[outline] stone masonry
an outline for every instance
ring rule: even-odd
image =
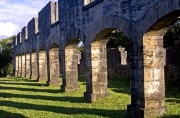
[[[78,81],[78,56],[76,48],[79,41],[83,42],[85,49],[84,53],[85,61],[86,92],[84,93],[84,97],[87,102],[96,102],[100,97],[109,97],[107,75],[107,57],[106,44],[108,41],[108,35],[112,33],[114,30],[118,30],[124,33],[129,39],[128,63],[130,68],[131,98],[131,104],[127,106],[128,117],[142,118],[145,117],[152,117],[156,115],[162,115],[165,111],[165,107],[164,100],[165,96],[164,77],[164,71],[166,52],[163,46],[163,37],[169,27],[175,23],[180,15],[180,0],[59,0],[59,3],[50,1],[38,14],[38,17],[34,17],[22,31],[18,33],[14,40],[14,70],[15,76],[25,77],[40,80],[45,79],[49,85],[56,84],[60,84],[60,72],[62,75],[62,82],[61,89],[66,92],[69,91],[74,91],[79,88]],[[125,56],[126,54],[122,51]]]

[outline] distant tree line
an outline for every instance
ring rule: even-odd
[[[11,36],[11,37],[0,40],[0,77],[2,77],[11,76],[13,72],[13,67],[12,63],[13,59],[13,40],[14,36]]]

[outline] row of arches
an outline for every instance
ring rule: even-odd
[[[39,60],[39,67],[37,73],[39,72],[39,78],[44,77],[41,75],[45,74],[47,78],[53,78],[59,77],[60,69],[61,71],[63,79],[61,89],[65,91],[70,91],[79,89],[78,80],[78,73],[77,69],[78,59],[78,55],[76,49],[80,39],[84,44],[85,50],[86,76],[86,90],[84,94],[85,99],[89,102],[93,102],[100,98],[109,96],[108,90],[107,88],[108,84],[107,79],[107,69],[106,46],[109,39],[107,38],[109,34],[113,31],[117,29],[124,32],[128,36],[129,40],[129,57],[131,89],[131,104],[127,106],[129,116],[146,117],[156,115],[162,115],[165,111],[164,98],[165,100],[165,82],[164,78],[165,54],[165,50],[163,46],[163,37],[164,35],[171,25],[177,22],[180,15],[180,10],[167,10],[158,15],[153,12],[148,12],[149,16],[145,15],[146,19],[141,19],[141,21],[138,25],[138,28],[122,18],[110,17],[103,18],[94,24],[100,27],[92,26],[87,32],[89,33],[80,33],[79,35],[79,30],[72,30],[66,37],[62,39],[64,41],[60,47],[56,46],[52,46],[49,51],[40,51],[37,55],[37,60]],[[21,55],[17,55],[16,60],[18,60],[18,72],[21,72],[21,68],[24,62],[25,61],[20,60],[22,57]],[[27,57],[33,60],[33,55],[31,52],[30,56],[23,57],[28,61]],[[24,65],[26,65],[28,71],[28,67],[32,68],[37,67],[32,64],[29,66],[27,66],[28,62]],[[47,67],[47,73],[43,70]],[[52,82],[55,80],[48,80],[48,82]],[[36,61],[32,61],[29,63],[33,63]]]

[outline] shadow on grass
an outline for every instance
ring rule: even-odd
[[[128,79],[130,78],[118,78],[116,79],[110,79],[108,82],[108,88],[109,88],[113,89],[111,90],[118,93],[120,93],[130,94],[130,83]],[[84,82],[83,85],[86,85],[86,79],[85,75],[79,75],[78,80],[78,81],[83,82]]]
[[[27,117],[26,117],[20,114],[7,112],[7,111],[0,110],[0,118],[29,118]]]
[[[1,92],[0,97],[5,98],[22,98],[33,99],[38,100],[36,99],[43,100],[55,101],[59,101],[63,102],[61,101],[65,102],[78,103],[83,103],[84,102],[84,98],[82,97],[66,97],[68,96],[63,97],[59,97],[49,96],[35,95],[26,95],[18,94],[6,93],[2,93]]]
[[[25,91],[37,92],[41,92],[52,93],[60,93],[61,92],[60,89],[55,90],[49,89],[41,89],[27,88],[22,88],[14,87],[10,87],[0,86],[0,89],[8,90],[12,90]],[[7,82],[7,84],[8,84],[8,83]]]
[[[49,86],[47,84],[35,83],[24,83],[18,82],[20,83],[12,82],[0,82],[0,84],[14,85],[20,85],[33,86]]]
[[[180,118],[180,115],[166,115],[168,116],[163,116],[159,118]]]
[[[57,113],[73,115],[83,114],[96,115],[104,117],[113,118],[125,118],[126,116],[126,110],[111,110],[99,109],[95,109],[79,108],[72,108],[56,106],[40,105],[31,104],[27,103],[23,103],[8,101],[0,101],[0,106],[5,106],[12,107],[20,109],[33,110],[40,111],[44,111]]]
[[[128,78],[122,78],[120,79],[112,79],[108,81],[108,88],[109,88],[113,89],[111,90],[118,93],[130,94],[130,84]]]
[[[172,98],[174,99],[170,99],[164,100],[167,102],[174,102],[179,104],[180,103],[180,99]]]

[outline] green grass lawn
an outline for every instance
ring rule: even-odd
[[[85,80],[81,77],[79,81],[80,88],[78,91],[66,93],[61,93],[59,85],[50,86],[50,87],[46,86],[45,82],[36,82],[33,80],[22,78],[8,77],[10,78],[0,78],[0,118],[24,118],[28,117],[33,118],[99,118],[103,117],[114,118],[125,118],[127,113],[126,110],[127,104],[130,104],[130,93],[129,82],[123,78],[121,81],[117,81],[113,80],[109,81],[109,87],[110,97],[105,99],[101,99],[94,103],[85,103],[83,96],[85,89]],[[167,92],[167,96],[166,101],[167,111],[164,117],[178,117],[180,114],[180,100],[179,91],[174,90],[171,92]]]

